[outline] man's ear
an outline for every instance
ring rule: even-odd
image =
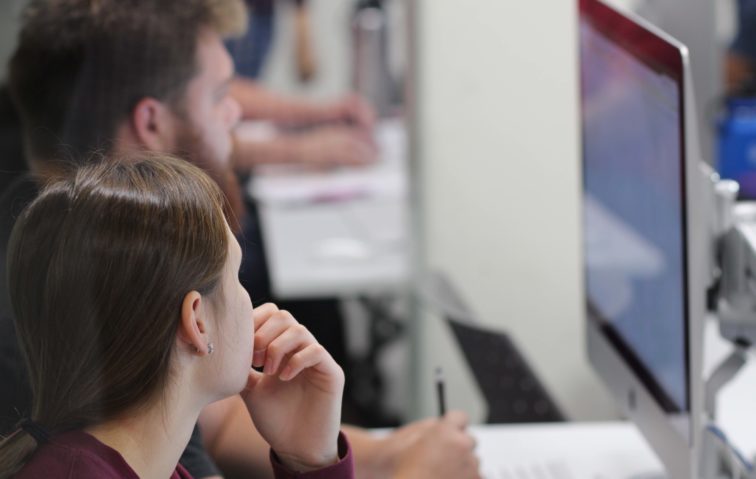
[[[130,124],[134,138],[139,145],[149,150],[166,152],[173,150],[176,118],[166,104],[154,98],[144,97],[136,104],[131,113]]]
[[[184,297],[181,307],[181,315],[180,322],[177,334],[177,340],[184,345],[191,351],[201,356],[208,354],[208,340],[206,332],[207,320],[205,317],[206,311],[204,307],[204,303],[205,299],[196,291],[191,291]]]

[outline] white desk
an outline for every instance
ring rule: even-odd
[[[481,461],[481,469],[486,479],[626,479],[642,477],[663,477],[663,467],[634,425],[623,422],[601,423],[565,423],[538,425],[515,425],[473,426],[472,431],[478,442],[477,452]],[[723,389],[719,397],[718,408],[719,423],[734,445],[749,458],[756,454],[756,356],[752,360],[734,380]],[[731,351],[729,344],[720,337],[714,321],[707,322],[705,334],[705,376]]]
[[[343,297],[363,293],[378,293],[399,291],[406,287],[410,275],[408,227],[408,214],[405,132],[399,121],[387,121],[378,125],[376,136],[382,158],[377,164],[362,168],[346,168],[325,172],[312,172],[290,167],[260,168],[248,186],[248,193],[258,201],[261,223],[273,292],[280,298],[294,298],[332,296]]]
[[[481,462],[481,471],[485,479],[632,479],[662,475],[663,467],[635,427],[629,423],[617,422],[602,423],[566,423],[517,426],[513,425],[473,426],[471,430],[477,441],[477,452]]]

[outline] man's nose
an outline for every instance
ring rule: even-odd
[[[237,100],[230,96],[227,99],[227,124],[229,129],[234,128],[239,122],[241,118],[241,107]]]

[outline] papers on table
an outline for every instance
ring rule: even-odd
[[[264,203],[274,205],[292,206],[341,201],[367,197],[401,198],[405,196],[408,187],[406,167],[404,159],[406,155],[406,137],[404,127],[400,121],[383,121],[376,127],[376,140],[380,150],[379,154],[380,160],[374,164],[361,167],[342,167],[334,170],[314,171],[310,168],[293,165],[267,165],[256,169],[253,179],[248,185],[248,193],[257,200]]]

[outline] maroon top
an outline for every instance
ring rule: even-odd
[[[289,470],[282,464],[272,449],[270,452],[270,459],[273,466],[275,479],[352,479],[355,477],[354,472],[353,459],[350,446],[343,432],[340,432],[338,440],[338,452],[339,460],[336,464],[317,470],[305,473],[296,473]]]
[[[50,442],[38,448],[27,463],[15,477],[19,479],[55,478],[78,479],[140,479],[117,451],[102,443],[93,436],[82,431],[72,431],[55,436]],[[296,473],[288,470],[279,460],[271,450],[271,459],[276,479],[350,479],[354,478],[353,460],[350,447],[342,432],[339,437],[339,462],[333,465],[319,470],[306,473]],[[192,479],[191,475],[178,463],[170,479]]]
[[[52,478],[89,479],[108,478],[131,479],[139,479],[139,477],[116,450],[102,443],[93,436],[82,431],[72,431],[55,436],[49,443],[39,447],[21,471],[15,477],[19,479],[47,477]],[[169,479],[191,479],[193,478],[179,463]]]

